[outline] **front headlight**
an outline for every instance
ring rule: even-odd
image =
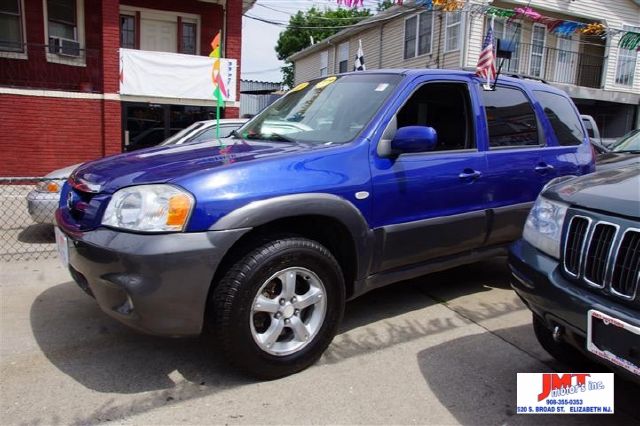
[[[159,184],[157,185],[143,185],[124,188],[114,193],[107,207],[102,220],[103,225],[135,231],[154,232],[183,231],[186,226],[195,202],[191,194],[179,188],[169,185]]]
[[[36,186],[36,191],[43,193],[59,193],[64,182],[63,180],[45,180],[37,183]]]
[[[560,256],[560,242],[562,229],[568,206],[562,203],[551,201],[541,196],[539,196],[529,214],[524,227],[523,238],[538,249],[558,260]]]

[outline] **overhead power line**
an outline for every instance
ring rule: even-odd
[[[406,7],[396,13],[382,18],[374,19],[369,19],[373,17],[367,17],[368,21],[349,25],[325,26],[304,26],[292,25],[287,22],[275,21],[271,19],[245,14],[244,16],[247,18],[266,23],[291,29],[338,29],[364,27],[375,23],[388,21],[404,14],[410,11],[419,9],[414,7]]]
[[[254,74],[263,73],[267,72],[280,71],[282,67],[278,67],[276,68],[264,69],[260,70],[248,71],[242,71],[242,74]]]
[[[325,20],[329,20],[333,21],[338,20],[361,20],[368,19],[376,15],[368,15],[370,16],[365,16],[343,17],[335,17],[335,18],[320,16],[314,16],[313,19]],[[290,12],[280,10],[257,3],[256,5],[274,11],[292,16]],[[292,14],[299,12],[306,12],[303,10],[299,10]],[[364,8],[360,10],[365,10]]]

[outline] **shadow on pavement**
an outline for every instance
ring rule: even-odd
[[[552,424],[570,425],[574,424],[597,425],[631,424],[640,421],[640,410],[637,403],[637,398],[640,388],[616,376],[615,397],[615,415],[515,415],[517,372],[572,372],[569,367],[556,363],[550,363],[553,370],[542,364],[534,358],[509,345],[502,343],[493,334],[483,333],[452,340],[422,351],[417,355],[417,361],[427,384],[439,400],[460,423],[466,425],[489,424],[523,424],[527,425]],[[504,329],[505,334],[513,335],[533,333],[530,326],[519,326]],[[505,349],[500,351],[486,349],[499,346]]]
[[[28,226],[21,231],[18,235],[18,241],[23,243],[40,244],[44,244],[55,243],[55,239],[54,230],[53,226],[49,224],[34,224]]]
[[[176,401],[201,397],[254,382],[230,368],[215,349],[215,343],[203,338],[183,339],[161,338],[139,334],[116,322],[100,311],[94,300],[85,295],[74,283],[69,282],[49,288],[38,296],[31,308],[30,316],[33,333],[41,350],[53,365],[85,387],[101,393],[131,394],[125,405],[110,402],[96,409],[90,417],[78,420],[78,424],[133,415]],[[454,292],[449,297],[488,291],[487,282],[507,282],[508,276],[500,261],[493,261],[434,274],[386,287],[367,294],[348,304],[340,334],[322,358],[321,363],[333,363],[437,333],[443,333],[454,328],[466,325],[470,322],[459,318],[455,321],[428,316],[411,321],[401,316],[415,310],[423,309],[438,303],[426,295],[426,291]],[[476,316],[483,318],[504,315],[523,308],[517,303],[509,303],[476,312]],[[357,333],[349,333],[357,328]]]

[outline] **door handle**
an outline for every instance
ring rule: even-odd
[[[465,169],[462,173],[459,174],[459,178],[462,179],[470,179],[474,180],[480,177],[481,177],[482,173],[476,170],[469,169]]]
[[[535,167],[535,171],[538,172],[545,172],[550,171],[554,169],[554,166],[551,165],[546,163],[540,163],[539,165]]]

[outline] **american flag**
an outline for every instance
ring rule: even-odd
[[[496,74],[494,50],[494,40],[492,24],[490,23],[482,46],[482,50],[479,56],[476,72],[477,75],[486,78],[487,80],[494,79]]]

